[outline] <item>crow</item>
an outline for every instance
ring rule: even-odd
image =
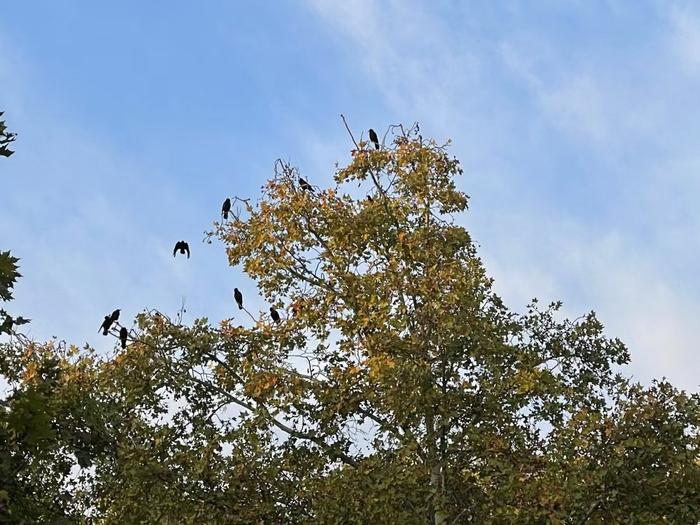
[[[226,198],[226,199],[223,204],[222,209],[222,215],[225,221],[228,219],[228,215],[231,209],[231,202],[230,198]]]
[[[122,327],[120,330],[119,337],[121,344],[121,348],[126,350],[127,342],[128,331],[126,327]]]
[[[369,137],[371,142],[374,143],[376,149],[378,150],[380,147],[378,137],[376,133],[373,129],[369,129]]]
[[[273,321],[277,324],[279,324],[281,319],[279,314],[277,310],[273,307],[270,307],[270,314]]]
[[[243,297],[241,292],[236,288],[234,288],[234,298],[239,308],[239,309],[243,309]]]
[[[299,177],[299,184],[302,189],[309,192],[313,193],[314,191],[312,187],[306,180],[301,177]]]
[[[113,311],[110,317],[111,321],[114,322],[118,321],[120,314],[120,309],[117,309]]]
[[[111,316],[108,315],[104,317],[104,320],[102,324],[98,330],[98,333],[101,329],[103,331],[103,335],[106,336],[108,335],[108,332],[111,326],[113,321],[112,322]]]
[[[181,254],[187,254],[187,258],[190,258],[190,252],[188,243],[184,241],[178,241],[175,246],[173,252],[173,257],[177,256],[176,255],[176,252],[179,250]]]

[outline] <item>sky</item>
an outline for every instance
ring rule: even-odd
[[[0,105],[10,130],[18,132],[15,156],[0,161],[0,247],[20,257],[22,275],[11,311],[32,318],[28,333],[39,340],[53,337],[107,351],[115,342],[96,333],[103,316],[120,306],[124,322],[148,307],[174,315],[184,302],[187,320],[205,316],[214,321],[236,315],[231,291],[237,285],[253,308],[265,309],[251,280],[227,263],[222,245],[201,243],[227,196],[257,197],[277,158],[291,161],[313,185],[330,185],[336,163],[347,163],[352,145],[338,115],[344,114],[357,134],[371,127],[383,134],[390,124],[420,122],[422,135],[451,141],[465,172],[457,185],[470,196],[470,211],[458,220],[470,230],[497,291],[514,311],[523,311],[530,299],[562,300],[571,318],[595,309],[610,337],[620,337],[629,347],[633,363],[623,372],[644,384],[663,376],[687,391],[700,391],[700,359],[695,334],[700,316],[700,79],[700,6],[687,2],[592,0],[493,1],[325,0],[258,2],[122,1],[118,3],[40,0],[4,4],[0,13]],[[175,241],[188,240],[193,258],[171,257]]]

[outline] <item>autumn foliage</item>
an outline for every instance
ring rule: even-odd
[[[239,195],[230,220],[215,224],[210,236],[223,244],[231,266],[240,266],[282,318],[278,325],[264,312],[239,313],[214,325],[204,318],[188,325],[154,311],[140,314],[134,340],[105,358],[83,350],[13,340],[2,346],[2,371],[14,388],[5,413],[51,407],[36,425],[52,429],[15,431],[9,457],[23,456],[28,463],[17,466],[19,479],[40,466],[49,473],[46,490],[65,498],[66,523],[339,523],[433,524],[481,523],[697,523],[700,518],[700,396],[680,392],[664,381],[644,389],[619,375],[630,356],[622,341],[605,337],[602,324],[592,312],[572,321],[562,317],[559,303],[542,306],[536,300],[522,313],[511,312],[496,294],[468,231],[459,224],[469,198],[456,187],[462,169],[445,146],[422,138],[416,129],[392,128],[392,145],[378,149],[362,140],[355,143],[349,164],[337,170],[331,187],[301,188],[297,170],[280,161],[258,200]],[[12,490],[5,489],[5,514],[19,523]],[[66,496],[65,479],[75,484]]]

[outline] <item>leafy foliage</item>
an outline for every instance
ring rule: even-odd
[[[469,199],[454,186],[461,169],[444,147],[401,132],[391,149],[376,150],[360,142],[354,151],[351,164],[337,171],[333,188],[311,191],[299,184],[297,171],[280,162],[257,205],[244,200],[245,209],[211,233],[225,243],[230,265],[241,265],[269,302],[286,315],[279,326],[263,313],[247,328],[229,318],[215,327],[203,319],[188,327],[157,314],[140,317],[140,338],[113,363],[116,384],[125,384],[124,393],[135,395],[131,411],[147,413],[151,421],[167,415],[151,432],[191,440],[192,464],[206,454],[210,468],[221,468],[208,483],[188,464],[185,475],[165,461],[158,464],[178,480],[168,487],[179,495],[148,507],[162,519],[197,519],[197,512],[207,512],[216,522],[230,523],[231,502],[216,510],[210,501],[229,502],[245,496],[215,485],[240,469],[260,465],[252,483],[244,484],[249,520],[327,523],[480,523],[607,522],[623,515],[645,522],[698,517],[699,497],[690,487],[698,487],[698,397],[676,392],[665,382],[647,390],[624,381],[614,370],[630,358],[622,342],[605,338],[602,325],[592,312],[574,321],[561,319],[559,302],[543,308],[535,301],[523,315],[510,312],[493,290],[467,231],[450,217],[466,209]],[[197,492],[186,484],[196,479],[212,491],[182,505]],[[652,429],[662,421],[674,430],[662,436]],[[654,419],[632,416],[654,405]],[[211,439],[223,448],[207,453]],[[172,442],[165,457],[178,456]],[[641,482],[649,497],[639,500]],[[640,427],[624,426],[631,416]],[[653,496],[661,489],[667,498]]]
[[[19,259],[12,256],[9,251],[0,252],[0,301],[6,302],[12,300],[12,295],[11,291],[18,278],[22,276],[18,271],[17,263]],[[30,321],[21,317],[14,318],[3,309],[0,309],[0,334],[5,333],[10,333],[14,326],[25,324]]]
[[[16,134],[11,132],[7,131],[7,127],[4,120],[0,120],[0,156],[9,157],[15,152],[9,149],[9,144],[13,142],[16,138]],[[1,118],[5,112],[0,112],[0,116]]]
[[[12,257],[9,251],[4,252],[0,251],[0,301],[5,302],[12,300],[11,290],[17,279],[21,276],[18,272],[18,268],[16,264],[19,259]],[[9,157],[14,152],[8,149],[8,145],[15,140],[16,134],[8,131],[4,120],[0,120],[0,156]],[[11,332],[14,326],[25,324],[29,321],[21,317],[15,318],[11,317],[4,309],[0,309],[0,335]],[[5,113],[0,112],[0,118]]]
[[[0,372],[14,385],[1,420],[11,439],[2,455],[5,472],[19,472],[20,485],[3,488],[12,516],[41,516],[50,522],[145,523],[403,523],[694,523],[700,519],[700,396],[677,391],[665,381],[643,389],[617,373],[630,357],[622,341],[605,337],[602,325],[593,312],[571,321],[562,317],[559,303],[542,306],[535,300],[523,314],[510,312],[495,293],[469,234],[453,217],[467,209],[468,199],[454,184],[462,169],[445,147],[400,127],[389,149],[356,142],[349,165],[337,170],[333,187],[324,189],[301,184],[296,170],[280,162],[258,201],[235,199],[243,208],[209,234],[224,243],[230,265],[240,265],[283,319],[274,323],[267,311],[213,324],[202,318],[189,325],[151,310],[139,315],[128,346],[107,357],[59,344],[37,345],[19,338],[1,348]]]
[[[0,345],[0,371],[11,387],[10,393],[0,404],[0,494],[4,502],[0,509],[0,523],[81,523],[84,519],[86,506],[83,497],[86,484],[90,478],[88,469],[94,456],[107,453],[109,442],[106,427],[110,412],[105,404],[99,402],[99,392],[96,387],[96,372],[94,356],[88,352],[80,357],[78,348],[52,343],[39,345],[22,338]]]

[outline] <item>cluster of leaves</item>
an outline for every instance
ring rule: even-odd
[[[9,132],[6,125],[4,120],[0,119],[0,156],[9,157],[15,152],[9,149],[9,144],[13,142],[16,138],[16,133]],[[1,118],[5,112],[0,112],[0,116]]]
[[[509,311],[494,291],[468,232],[451,217],[467,209],[468,198],[455,187],[461,168],[444,146],[423,139],[414,130],[397,133],[392,147],[376,150],[359,141],[349,165],[337,171],[333,188],[313,191],[299,187],[297,171],[281,162],[259,201],[212,231],[225,245],[230,265],[241,265],[267,300],[284,315],[279,325],[263,314],[247,327],[229,318],[215,325],[202,318],[189,326],[153,311],[139,315],[132,344],[100,359],[87,350],[50,345],[39,348],[19,339],[4,348],[1,372],[14,384],[10,413],[18,447],[9,456],[25,487],[37,488],[33,473],[47,472],[42,492],[7,491],[15,508],[38,508],[37,494],[48,494],[67,520],[103,523],[390,523],[443,525],[449,523],[693,523],[700,520],[700,396],[680,392],[664,381],[646,388],[627,382],[616,371],[630,359],[623,342],[606,338],[594,312],[575,320],[562,319],[559,302],[542,308],[535,300],[523,315]]]
[[[0,252],[0,302],[9,302],[12,298],[12,290],[17,280],[21,275],[18,271],[17,263],[19,259],[11,255],[10,251]],[[14,318],[4,309],[0,307],[0,335],[4,333],[8,334],[12,332],[15,326],[19,326],[30,321],[20,316]]]
[[[96,362],[89,351],[81,356],[78,348],[52,343],[40,345],[21,338],[0,345],[0,374],[8,382],[9,394],[0,401],[0,523],[80,523],[84,521],[89,506],[85,497],[87,487],[92,485],[89,468],[94,458],[108,453],[111,447],[108,426],[109,411],[101,400],[99,391],[96,387]]]
[[[0,251],[0,302],[6,302],[12,299],[11,291],[17,280],[21,276],[18,272],[17,262],[20,260],[11,255],[10,251]],[[8,157],[14,152],[8,149],[8,145],[15,140],[16,134],[8,131],[4,120],[0,120],[0,156]],[[25,324],[29,321],[20,317],[15,319],[7,313],[4,309],[0,308],[0,336],[4,333],[10,333],[15,325]],[[5,113],[0,112],[0,118]]]

